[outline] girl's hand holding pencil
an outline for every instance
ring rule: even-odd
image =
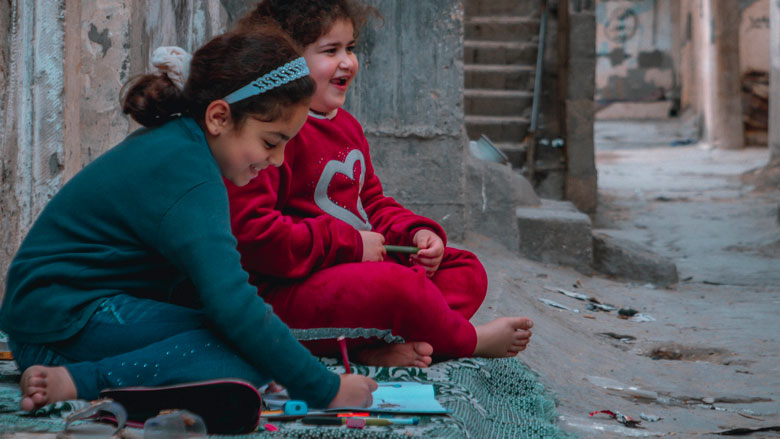
[[[363,247],[363,255],[361,261],[364,262],[376,262],[383,261],[386,254],[387,253],[383,244],[385,240],[384,236],[376,232],[364,231],[359,231],[362,239]]]
[[[337,407],[370,407],[373,403],[373,399],[372,392],[376,390],[378,386],[374,380],[364,375],[352,374],[342,374],[340,377],[340,386],[337,395],[328,406],[328,408]]]

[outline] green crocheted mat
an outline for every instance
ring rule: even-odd
[[[411,381],[434,384],[437,400],[453,413],[447,416],[423,416],[418,426],[408,426],[368,427],[362,430],[339,427],[316,427],[304,425],[299,422],[275,423],[279,430],[275,432],[259,432],[243,436],[248,438],[365,438],[407,439],[411,437],[492,439],[499,438],[567,438],[572,436],[556,427],[555,405],[530,369],[516,359],[493,359],[471,358],[442,362],[425,369],[355,366],[354,372],[369,376],[379,381]],[[64,427],[64,416],[88,404],[84,401],[69,401],[49,405],[31,414],[18,411],[20,394],[18,385],[19,373],[12,362],[0,362],[0,432],[35,432],[58,431]],[[334,359],[321,359],[336,372],[339,368]]]

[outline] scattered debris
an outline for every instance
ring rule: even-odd
[[[616,334],[618,333],[608,332],[602,332],[597,335],[601,335],[616,339],[622,342],[627,343],[631,343],[636,340],[636,337],[630,335]]]
[[[581,301],[587,301],[586,309],[590,311],[604,311],[609,312],[618,308],[608,304],[603,304],[597,299],[587,295],[570,291],[560,288],[546,286],[543,288],[549,291],[556,292]],[[574,286],[577,287],[576,283]]]
[[[557,302],[550,300],[542,298],[538,298],[540,301],[550,306],[570,311],[577,313],[579,313],[579,310],[577,309],[570,308]]]
[[[634,386],[630,386],[615,380],[608,378],[593,376],[586,376],[584,379],[596,386],[606,389],[608,393],[635,398],[653,400],[658,400],[658,393],[654,391],[646,390]]]
[[[649,322],[656,321],[656,319],[650,315],[649,314],[645,314],[639,313],[641,314],[637,314],[630,318],[631,321],[638,322]]]
[[[753,429],[749,428],[739,428],[718,432],[712,433],[719,435],[727,435],[738,436],[749,435],[753,433],[771,431],[780,432],[780,426],[771,426],[769,427],[765,427]]]
[[[745,413],[739,412],[737,414],[744,417],[760,421],[764,421],[764,419],[749,415]]]
[[[598,303],[593,301],[596,300],[591,298],[589,303],[586,304],[586,309],[590,311],[596,311],[596,312],[600,311],[609,312],[618,308],[611,305]]]
[[[661,417],[653,415],[648,415],[642,412],[641,414],[640,412],[640,418],[643,420],[650,422],[657,422],[663,419]]]
[[[591,412],[590,415],[591,417],[597,414],[602,413],[606,414],[610,416],[622,424],[630,428],[640,428],[639,425],[642,421],[633,419],[628,416],[624,415],[619,412],[615,412],[608,410],[598,410],[600,411]]]
[[[670,141],[670,146],[673,147],[691,145],[697,142],[698,141],[696,139],[688,138],[685,139],[678,139],[671,142]]]
[[[637,314],[638,312],[637,310],[630,308],[622,308],[618,310],[618,317],[621,318],[626,319],[631,317]]]
[[[584,301],[589,299],[589,296],[585,295],[586,294],[577,293],[565,290],[565,289],[560,288],[546,287],[545,285],[544,289],[551,291],[560,293],[575,299]]]
[[[703,279],[702,283],[708,285],[724,285],[723,283],[719,282],[704,280]]]

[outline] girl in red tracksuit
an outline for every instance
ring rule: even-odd
[[[417,215],[385,195],[373,168],[367,141],[359,123],[341,107],[359,66],[354,51],[356,36],[370,9],[352,0],[263,0],[238,25],[246,29],[271,20],[281,25],[304,49],[304,57],[317,86],[307,121],[299,133],[287,143],[283,166],[267,169],[243,188],[227,182],[233,227],[245,270],[249,271],[264,300],[272,305],[275,312],[313,352],[325,355],[339,352],[334,339],[341,335],[346,336],[357,360],[365,364],[426,367],[432,359],[471,356],[511,357],[526,347],[530,337],[531,319],[507,316],[477,327],[468,322],[486,297],[487,281],[485,270],[474,254],[446,246],[446,232],[433,220]],[[386,253],[385,244],[415,246],[421,249],[416,255]]]

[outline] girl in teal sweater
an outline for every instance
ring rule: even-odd
[[[241,187],[263,168],[282,164],[285,144],[304,124],[315,85],[289,39],[277,30],[266,29],[261,32],[238,32],[217,36],[194,54],[184,89],[176,87],[182,72],[148,74],[132,82],[125,93],[123,110],[147,128],[136,131],[74,176],[47,205],[27,235],[10,267],[0,317],[0,328],[9,335],[11,350],[21,370],[22,409],[31,410],[62,399],[96,399],[103,388],[129,386],[158,386],[225,377],[243,378],[259,387],[272,379],[287,387],[291,396],[317,407],[367,405],[377,384],[365,376],[332,374],[293,338],[289,330],[255,292],[242,268],[230,226],[228,200],[222,177]],[[195,291],[183,298],[177,291]],[[176,288],[184,283],[195,288]]]

